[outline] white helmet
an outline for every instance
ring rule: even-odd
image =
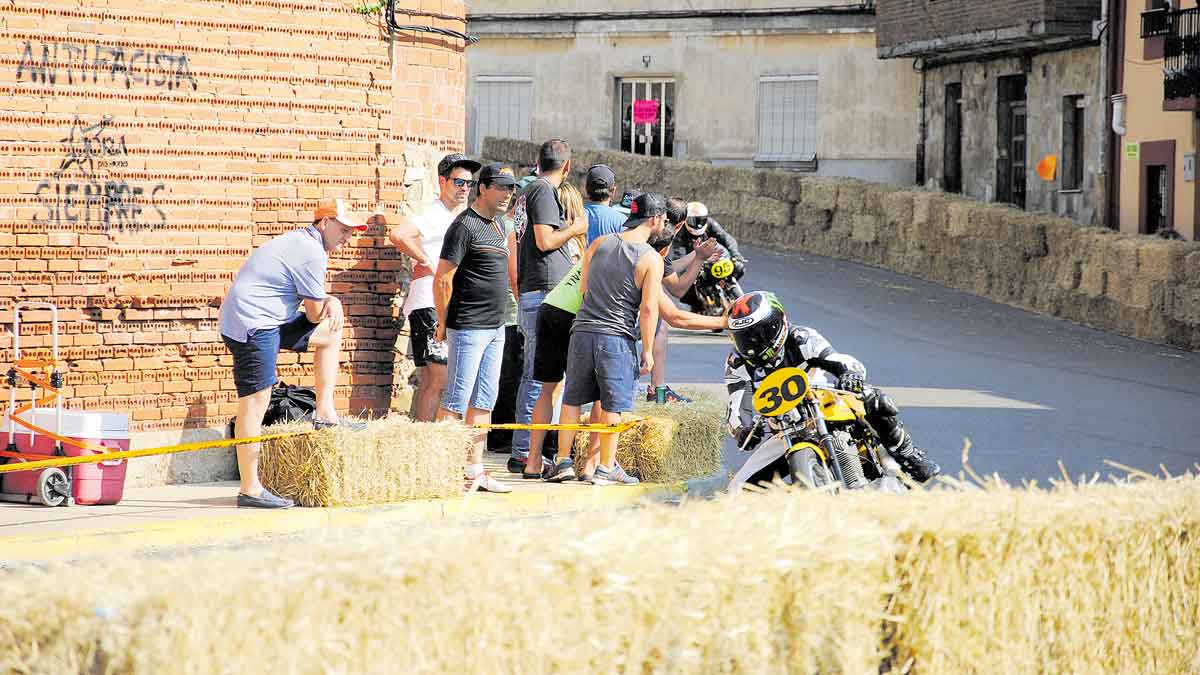
[[[687,206],[687,217],[685,222],[685,226],[688,232],[694,236],[702,236],[707,232],[708,226],[708,209],[702,202],[689,202]]]

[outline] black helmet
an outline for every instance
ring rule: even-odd
[[[782,356],[788,330],[788,323],[783,305],[772,292],[756,291],[744,295],[737,299],[731,308],[729,322],[729,332],[737,353],[750,364],[757,367],[768,367],[774,365]]]

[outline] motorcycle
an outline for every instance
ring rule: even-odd
[[[723,254],[719,259],[706,261],[693,286],[693,291],[696,302],[693,311],[708,316],[721,316],[730,305],[743,295],[743,290],[735,276],[735,263],[722,248]]]
[[[765,437],[726,486],[730,494],[737,494],[746,483],[766,483],[780,478],[784,483],[834,491],[842,489],[873,489],[885,492],[901,493],[907,489],[900,476],[901,470],[865,419],[865,408],[861,395],[824,385],[814,385],[803,369],[791,367],[777,370],[762,380],[751,401],[758,415],[753,423]],[[744,446],[759,434],[748,433]]]

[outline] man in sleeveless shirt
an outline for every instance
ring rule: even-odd
[[[620,413],[634,410],[634,388],[639,375],[649,373],[653,366],[652,349],[643,350],[640,370],[636,343],[639,335],[644,345],[653,345],[658,321],[664,262],[656,250],[668,244],[673,233],[666,222],[666,199],[659,193],[646,193],[637,197],[632,204],[624,233],[599,238],[590,245],[585,256],[581,280],[583,300],[573,325],[569,351],[561,423],[569,425],[579,423],[581,405],[599,400],[603,409],[602,423],[619,423]],[[630,485],[638,482],[615,463],[619,434],[603,434],[600,443],[600,464],[591,478],[595,485]],[[558,458],[550,480],[564,480],[576,476],[570,454],[576,432],[560,430]]]

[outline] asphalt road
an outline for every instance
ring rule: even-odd
[[[1060,478],[1059,459],[1073,477],[1121,473],[1104,462],[1110,460],[1150,472],[1194,470],[1200,461],[1200,354],[1131,339],[1017,309],[890,271],[809,255],[772,253],[748,248],[749,268],[744,288],[772,290],[783,300],[791,321],[816,328],[840,351],[855,355],[867,365],[869,381],[892,393],[902,406],[901,416],[916,440],[950,473],[959,473],[964,439],[971,439],[970,466],[980,473],[997,473],[1009,480]],[[730,344],[724,336],[673,331],[667,372],[670,383],[719,383]],[[744,458],[727,443],[727,466],[735,469]]]

